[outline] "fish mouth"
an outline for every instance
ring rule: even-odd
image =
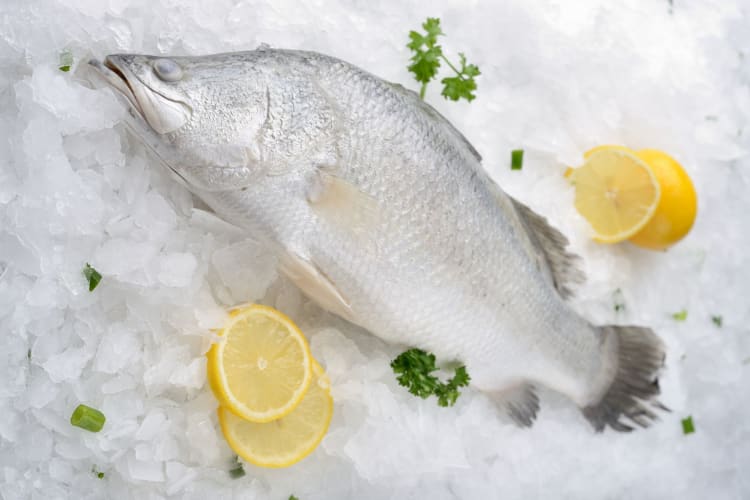
[[[137,112],[142,119],[146,120],[146,117],[136,97],[126,72],[130,75],[131,81],[134,77],[130,71],[125,68],[118,67],[112,60],[110,56],[106,56],[103,63],[97,59],[92,59],[87,63],[94,68],[99,76],[111,87],[118,91],[119,94],[125,98],[132,109]]]
[[[133,56],[121,55],[108,55],[103,62],[92,58],[89,63],[106,83],[124,97],[132,110],[158,133],[163,134],[175,131],[184,125],[192,114],[192,108],[184,102],[170,98],[150,87],[128,68],[128,58]]]

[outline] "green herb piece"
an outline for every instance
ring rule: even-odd
[[[228,471],[228,473],[231,479],[237,479],[242,477],[246,475],[243,465],[239,460],[239,456],[235,455],[232,464],[233,468]]]
[[[432,395],[437,396],[439,406],[445,407],[454,405],[460,393],[459,387],[466,387],[471,379],[464,366],[457,367],[453,378],[444,383],[431,373],[437,370],[435,355],[422,350],[414,348],[406,351],[401,354],[390,363],[400,385],[404,386],[412,394],[425,399]]]
[[[424,99],[425,94],[428,83],[436,77],[442,61],[454,72],[455,76],[443,78],[441,82],[444,86],[441,94],[447,99],[455,101],[463,98],[470,102],[477,96],[473,93],[477,88],[475,77],[480,75],[480,70],[476,65],[468,64],[464,54],[459,53],[460,63],[460,70],[444,56],[441,46],[437,42],[438,37],[445,35],[440,28],[440,18],[427,18],[423,24],[424,34],[414,31],[410,31],[409,36],[410,41],[406,46],[414,52],[408,70],[413,73],[417,82],[421,83],[420,98]]]
[[[97,471],[95,464],[91,469],[91,472],[99,478],[99,479],[103,479],[105,476],[104,472]]]
[[[694,424],[692,418],[692,416],[688,416],[687,418],[681,420],[681,421],[683,432],[686,435],[690,434],[695,432]]]
[[[524,150],[513,150],[511,153],[511,170],[521,170],[523,165]]]
[[[93,432],[99,432],[102,428],[106,420],[105,415],[98,410],[82,404],[80,404],[73,412],[70,419],[70,423],[74,426]]]
[[[687,319],[688,311],[683,309],[682,311],[672,314],[672,318],[677,321],[684,321]]]
[[[83,272],[83,273],[89,284],[89,292],[93,291],[98,285],[102,279],[102,275],[87,262]]]
[[[470,102],[476,97],[473,93],[477,87],[474,77],[480,75],[479,69],[476,65],[470,64],[466,64],[466,58],[463,53],[459,53],[461,64],[461,69],[457,70],[447,59],[443,58],[451,69],[457,73],[457,76],[444,78],[440,81],[445,86],[440,94],[451,100],[456,101],[463,98]]]
[[[719,315],[715,315],[711,317],[712,322],[718,327],[721,328],[723,325],[723,317]]]
[[[290,495],[288,500],[300,500],[294,495]]]
[[[623,294],[621,288],[617,288],[613,293],[614,307],[615,312],[624,311],[626,307],[624,301]]]
[[[60,56],[59,70],[65,72],[69,72],[72,66],[74,61],[73,56],[70,52],[64,51]]]
[[[428,18],[421,26],[427,32],[423,35],[415,31],[410,31],[409,35],[410,41],[406,46],[415,53],[411,58],[412,64],[408,66],[408,70],[414,74],[416,80],[422,84],[420,92],[420,96],[423,100],[427,84],[435,77],[440,66],[440,58],[442,55],[442,49],[437,43],[437,37],[443,34],[440,27],[440,20],[437,18]]]
[[[246,475],[246,473],[242,465],[238,465],[237,467],[232,469],[228,471],[230,478],[235,479],[241,478],[242,477]]]

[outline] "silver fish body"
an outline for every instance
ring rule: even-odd
[[[430,350],[439,358],[465,363],[475,387],[494,397],[518,423],[531,424],[539,405],[532,387],[542,385],[569,396],[597,428],[631,429],[620,416],[645,427],[657,416],[647,407],[659,392],[655,377],[663,361],[662,343],[647,329],[635,327],[593,327],[565,303],[571,285],[580,279],[574,257],[565,252],[566,239],[532,211],[508,196],[483,172],[477,152],[451,124],[413,93],[335,58],[308,52],[262,49],[250,52],[169,59],[136,55],[109,55],[104,64],[92,61],[107,81],[129,100],[140,138],[216,213],[269,245],[278,254],[281,270],[319,304],[387,341]]]

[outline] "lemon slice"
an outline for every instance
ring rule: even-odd
[[[258,466],[278,468],[289,466],[301,460],[312,452],[322,440],[328,429],[333,413],[333,400],[330,394],[330,383],[322,368],[313,360],[314,379],[301,402],[291,413],[280,419],[265,423],[255,423],[244,420],[222,406],[219,410],[219,420],[224,437],[237,455]]]
[[[647,224],[654,214],[660,200],[660,187],[650,167],[640,159],[629,152],[610,148],[593,152],[582,167],[575,170],[572,176],[576,191],[575,198],[575,205],[580,214],[590,223],[595,232],[594,240],[605,243],[615,243],[625,240],[634,235]]]
[[[213,345],[208,353],[207,371],[210,385],[220,403],[242,418],[256,422],[266,422],[286,416],[300,403],[312,379],[311,357],[308,344],[304,336],[294,323],[279,311],[266,306],[251,305],[231,312],[229,322],[221,332],[219,341]]]

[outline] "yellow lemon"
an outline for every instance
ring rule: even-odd
[[[584,159],[588,159],[594,154],[600,151],[609,150],[622,151],[633,154],[634,152],[629,148],[625,146],[619,145],[601,145],[590,149],[583,154]]]
[[[649,221],[656,211],[660,197],[660,188],[656,178],[651,169],[644,161],[622,148],[602,147],[595,151],[591,151],[584,166],[574,170],[571,177],[576,189],[575,198],[576,209],[591,225],[595,232],[594,240],[605,243],[614,243],[626,240],[640,231]]]
[[[650,166],[660,186],[661,196],[659,203],[653,216],[647,224],[628,241],[632,243],[645,248],[656,250],[663,250],[680,240],[690,231],[697,214],[697,196],[693,184],[685,171],[677,161],[662,151],[651,149],[646,149],[637,151],[636,155]]]
[[[628,148],[624,146],[618,145],[601,145],[590,149],[583,154],[584,159],[588,159],[592,155],[597,152],[604,150],[615,150],[624,151],[632,154],[634,152]],[[567,167],[564,173],[564,177],[570,178],[575,170],[573,167]]]
[[[314,379],[301,402],[292,412],[281,418],[267,423],[255,423],[242,419],[224,407],[219,408],[219,421],[225,438],[235,453],[249,462],[259,466],[276,468],[289,466],[301,460],[313,451],[322,440],[328,429],[333,413],[333,402],[330,392],[330,383],[322,368],[313,360]]]
[[[211,388],[222,405],[244,419],[256,422],[266,422],[280,418],[290,413],[302,400],[312,379],[312,357],[305,337],[293,322],[279,311],[263,305],[252,305],[231,312],[228,323],[219,334],[219,339],[208,352],[207,374]]]

